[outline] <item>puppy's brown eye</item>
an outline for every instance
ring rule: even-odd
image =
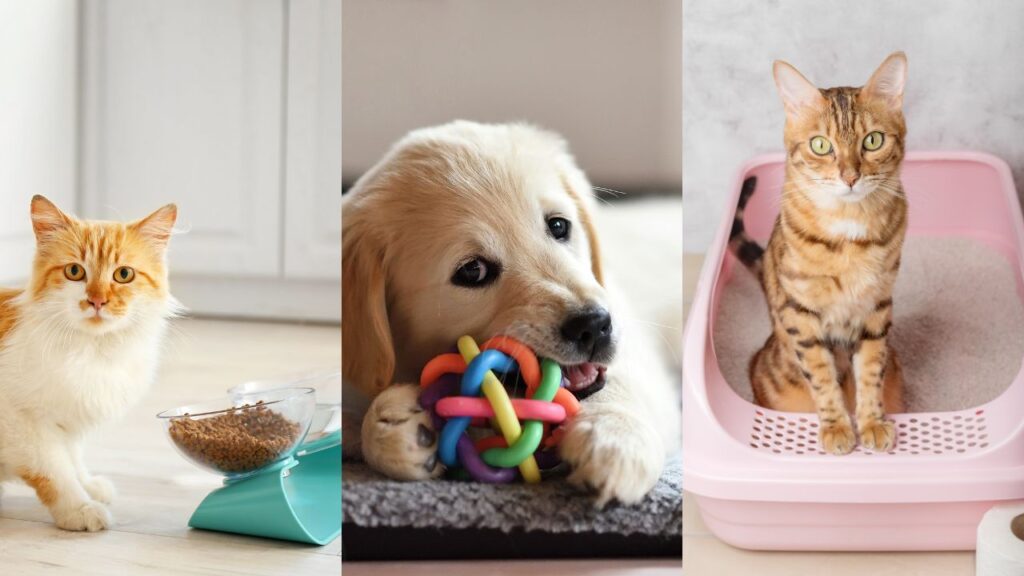
[[[64,269],[64,273],[67,279],[74,281],[82,281],[85,277],[85,271],[83,267],[76,263],[66,264]]]
[[[451,282],[458,286],[472,288],[479,288],[490,284],[495,281],[500,273],[500,266],[481,258],[474,258],[465,262],[458,267],[452,277]]]
[[[557,240],[567,240],[569,237],[571,225],[567,219],[560,217],[552,217],[547,220],[548,229],[553,238]]]

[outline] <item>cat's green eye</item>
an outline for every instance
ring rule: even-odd
[[[64,273],[66,278],[72,281],[82,281],[85,277],[85,268],[76,263],[66,264],[64,268]]]
[[[884,136],[881,132],[875,131],[868,134],[863,141],[863,148],[869,151],[874,151],[879,149],[882,145],[884,141]]]
[[[826,155],[832,151],[832,145],[830,141],[824,137],[820,136],[816,136],[810,140],[810,147],[814,153],[820,156]]]
[[[126,266],[120,266],[114,272],[114,280],[119,283],[125,284],[131,282],[135,276],[135,272],[133,268]]]

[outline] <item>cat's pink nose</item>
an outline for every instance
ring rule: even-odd
[[[847,172],[842,175],[842,179],[847,185],[852,187],[857,181],[861,175],[856,172]]]
[[[88,299],[94,308],[98,311],[107,303],[107,299],[102,296],[90,296]]]

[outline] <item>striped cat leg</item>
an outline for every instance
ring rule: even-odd
[[[892,449],[895,443],[895,428],[892,422],[885,420],[885,393],[883,388],[886,378],[885,372],[889,359],[886,339],[891,323],[891,299],[879,305],[878,309],[869,316],[860,340],[853,354],[852,363],[856,387],[856,420],[862,443],[866,448],[877,451],[886,452]]]
[[[816,412],[816,407],[813,399],[810,395],[809,386],[801,375],[801,369],[795,361],[791,342],[772,335],[761,350],[752,359],[749,373],[756,404],[785,412]]]
[[[888,360],[884,375],[883,387],[884,407],[886,414],[896,414],[905,412],[905,405],[903,395],[903,387],[902,368],[896,350],[890,345],[887,355]]]
[[[830,453],[840,455],[850,453],[856,445],[856,438],[850,417],[845,405],[835,366],[835,359],[830,349],[819,340],[812,338],[797,341],[798,357],[802,373],[808,384],[820,420],[819,441],[824,450]]]
[[[856,445],[856,437],[849,414],[846,408],[836,368],[835,358],[832,352],[819,336],[822,332],[820,314],[789,300],[786,306],[782,321],[786,333],[793,346],[795,360],[809,388],[820,421],[819,440],[824,450],[833,454],[845,454],[851,452]]]

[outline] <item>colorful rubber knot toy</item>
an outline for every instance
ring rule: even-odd
[[[484,343],[482,351],[471,337],[464,336],[457,341],[458,353],[441,354],[427,363],[420,375],[420,404],[432,413],[435,428],[439,430],[438,458],[449,470],[464,469],[474,480],[490,483],[507,483],[516,480],[516,469],[527,483],[535,483],[541,480],[540,469],[558,465],[556,447],[566,424],[579,410],[579,404],[574,395],[562,386],[562,369],[556,362],[546,358],[539,360],[527,346],[507,336],[497,336]],[[515,372],[526,387],[526,398],[511,398],[495,372],[511,377]],[[470,427],[494,429],[496,433],[473,442],[468,432]]]

